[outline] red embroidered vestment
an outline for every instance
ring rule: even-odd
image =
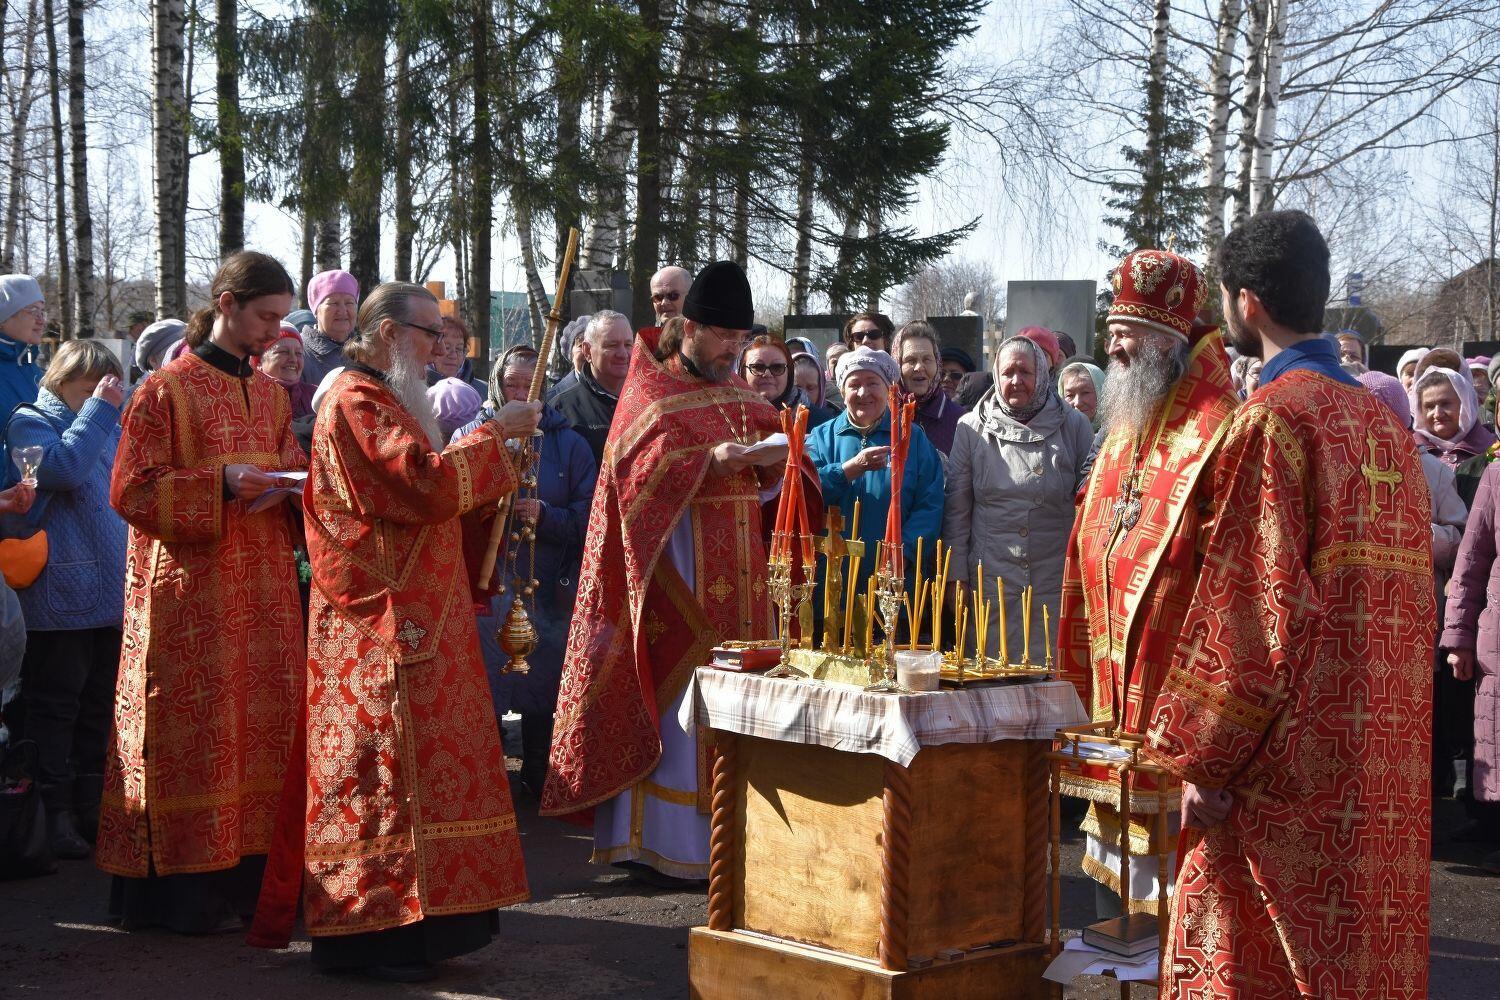
[[[460,515],[516,489],[516,474],[502,438],[491,422],[438,453],[390,389],[369,372],[350,368],[336,378],[317,415],[306,500],[313,581],[309,634],[305,780],[291,783],[251,940],[253,944],[283,946],[292,926],[298,881],[304,888],[304,921],[312,936],[375,931],[413,923],[427,916],[478,912],[525,900],[529,892],[496,722],[481,656],[461,537]]]
[[[123,643],[96,856],[100,868],[124,876],[204,872],[234,867],[243,856],[267,852],[303,690],[304,642],[289,510],[281,504],[251,515],[242,501],[224,499],[223,466],[248,462],[268,470],[305,469],[306,460],[290,431],[290,406],[284,389],[262,374],[238,379],[187,353],[142,382],[125,411],[110,502],[129,524]]]
[[[655,769],[661,755],[659,716],[680,694],[693,669],[707,662],[711,646],[728,639],[768,638],[773,635],[760,504],[761,482],[779,478],[781,467],[718,476],[709,469],[712,447],[732,439],[758,440],[779,428],[776,411],[736,376],[726,383],[710,383],[689,373],[677,356],[660,362],[653,353],[659,333],[640,331],[610,432],[591,511],[573,627],[569,637],[555,723],[551,764],[541,810],[544,815],[580,814],[639,782]],[[682,518],[692,519],[697,590],[690,589],[663,551]],[[814,519],[820,516],[816,478],[810,475],[805,489]]]
[[[1209,830],[1185,860],[1173,898],[1165,993],[1176,997],[1425,997],[1427,984],[1430,812],[1431,655],[1435,623],[1429,502],[1424,477],[1408,431],[1368,392],[1307,371],[1292,371],[1262,389],[1235,419],[1215,467],[1216,520],[1191,610],[1149,728],[1147,757],[1191,783],[1230,790],[1235,800],[1226,821]]]
[[[1170,663],[1199,572],[1207,528],[1211,525],[1211,483],[1205,474],[1239,403],[1219,333],[1202,337],[1189,354],[1187,368],[1142,436],[1113,431],[1103,441],[1080,504],[1065,564],[1059,635],[1059,676],[1074,683],[1095,722],[1108,722],[1129,733],[1142,734]],[[1106,770],[1086,768],[1081,775],[1064,775],[1064,791],[1094,802],[1084,829],[1106,843],[1119,843],[1119,783]],[[1137,855],[1152,851],[1156,805],[1154,780],[1137,778],[1132,781],[1131,851]],[[1087,855],[1084,863],[1090,874],[1118,891],[1118,871],[1105,870]],[[1168,807],[1177,807],[1176,787],[1167,797]]]

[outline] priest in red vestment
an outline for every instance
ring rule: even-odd
[[[1208,299],[1208,287],[1194,263],[1171,252],[1149,249],[1132,252],[1115,271],[1108,325],[1112,360],[1102,402],[1104,436],[1076,517],[1065,566],[1059,646],[1059,675],[1075,684],[1095,723],[1108,723],[1122,734],[1143,735],[1170,662],[1198,575],[1206,536],[1212,524],[1211,481],[1205,474],[1239,403],[1219,331],[1194,322]],[[1103,769],[1088,769],[1064,776],[1064,792],[1090,800],[1083,868],[1102,888],[1096,894],[1100,918],[1117,915],[1119,894],[1120,792],[1118,779]],[[1155,780],[1132,775],[1130,909],[1155,912],[1159,896]],[[1176,813],[1175,784],[1162,803]],[[1175,821],[1169,825],[1167,850],[1175,850]]]
[[[294,761],[251,942],[260,946],[283,947],[289,937],[300,884],[314,965],[403,982],[430,979],[436,962],[487,945],[497,925],[497,909],[529,898],[520,841],[477,633],[459,516],[516,490],[518,479],[505,440],[532,434],[541,404],[511,403],[472,433],[446,447],[426,394],[424,371],[443,335],[438,302],[421,286],[391,282],[377,287],[360,307],[358,339],[344,348],[350,364],[334,381],[318,410],[305,500],[312,575],[304,761]]]
[[[1164,970],[1164,995],[1176,997],[1426,997],[1428,969],[1431,669],[1435,622],[1429,501],[1422,469],[1406,427],[1341,368],[1335,347],[1319,336],[1329,286],[1328,249],[1311,217],[1287,211],[1259,213],[1225,237],[1218,258],[1224,312],[1233,346],[1265,360],[1259,389],[1235,418],[1214,468],[1217,511],[1200,580],[1148,732],[1147,757],[1183,779],[1183,826],[1203,830],[1180,871],[1172,905],[1172,937]]]
[[[264,254],[240,252],[227,259],[212,280],[213,305],[193,316],[186,335],[191,350],[142,381],[125,412],[110,501],[130,526],[122,652],[96,852],[97,865],[114,875],[111,909],[127,929],[158,924],[186,934],[236,929],[254,904],[302,698],[305,646],[293,551],[293,523],[283,495],[267,506],[254,505],[279,471],[304,469],[307,463],[290,430],[290,401],[281,386],[251,368],[249,360],[280,336],[280,321],[292,306],[293,283],[281,264]]]
[[[688,680],[719,641],[773,636],[760,508],[779,486],[785,446],[747,455],[747,448],[778,428],[777,412],[731,371],[754,320],[751,293],[745,274],[732,262],[714,262],[698,274],[684,301],[682,315],[670,318],[659,333],[640,331],[609,436],[589,522],[575,618],[567,646],[542,814],[586,816],[594,810],[595,862],[620,864],[652,882],[707,878],[706,749],[699,746],[697,727],[678,720]],[[816,479],[809,476],[805,496],[817,497]]]

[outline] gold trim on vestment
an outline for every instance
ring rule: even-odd
[[[1227,691],[1175,665],[1169,672],[1163,689],[1173,691],[1206,711],[1252,732],[1261,733],[1275,720],[1275,713],[1232,695]]]

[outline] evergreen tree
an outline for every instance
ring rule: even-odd
[[[1170,242],[1177,253],[1189,253],[1201,246],[1201,222],[1205,193],[1200,181],[1202,163],[1195,149],[1206,128],[1195,116],[1189,87],[1177,72],[1166,72],[1159,87],[1148,81],[1142,109],[1146,142],[1139,148],[1127,148],[1123,154],[1134,176],[1108,184],[1113,196],[1105,203],[1114,213],[1104,220],[1120,232],[1119,244],[1101,243],[1102,248],[1119,259],[1138,248],[1167,248]]]

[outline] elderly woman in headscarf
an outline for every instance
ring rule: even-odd
[[[792,357],[792,380],[814,406],[829,409],[830,419],[833,414],[833,408],[827,403],[827,380],[816,354],[809,352],[793,352]]]
[[[807,433],[806,453],[819,472],[824,505],[840,507],[845,524],[851,524],[856,500],[860,502],[859,540],[865,543],[865,567],[872,566],[884,531],[891,494],[890,449],[891,440],[890,393],[900,376],[897,364],[887,352],[859,346],[840,357],[835,374],[846,407],[838,416]],[[918,537],[926,537],[926,551],[931,554],[942,527],[944,480],[941,457],[919,425],[913,424],[901,486],[902,539],[910,585]]]
[[[305,352],[302,337],[295,326],[283,320],[279,336],[254,363],[259,370],[283,387],[288,394],[292,408],[292,420],[298,420],[313,414],[312,397],[316,387],[303,381],[302,376],[305,360]]]
[[[526,611],[540,635],[538,647],[528,659],[529,673],[506,672],[510,660],[498,645],[496,631],[508,613],[515,592],[510,578],[495,581],[505,585],[504,593],[490,597],[477,625],[497,720],[513,710],[521,715],[521,785],[539,798],[546,773],[564,651],[577,591],[577,578],[598,468],[588,443],[556,409],[544,405],[537,451],[537,492],[515,500],[515,515],[535,525],[534,556],[530,546],[521,546],[512,567],[540,583]],[[537,361],[536,350],[520,344],[507,350],[491,374],[490,396],[473,422],[455,432],[458,438],[470,433],[494,415],[495,404],[526,399]]]
[[[1459,494],[1454,471],[1433,453],[1421,452],[1420,457],[1431,503],[1432,553],[1439,636],[1444,632],[1445,597],[1448,581],[1454,571],[1469,514],[1468,507]],[[1433,745],[1432,766],[1433,796],[1451,796],[1456,775],[1455,760],[1472,747],[1472,690],[1449,675],[1442,651],[1435,647],[1433,703]],[[1398,379],[1383,373],[1371,371],[1356,378],[1392,411],[1401,427],[1410,429],[1412,420],[1409,400]]]
[[[1406,350],[1399,358],[1395,368],[1395,373],[1404,388],[1409,394],[1416,377],[1416,366],[1431,349],[1423,347]]]
[[[1480,423],[1479,404],[1471,377],[1451,368],[1434,367],[1424,370],[1416,379],[1410,393],[1415,428],[1414,435],[1418,451],[1435,455],[1456,473],[1459,493],[1466,505],[1471,506],[1488,458],[1487,451],[1496,441],[1495,435]]]
[[[994,386],[960,422],[949,457],[943,535],[952,550],[952,575],[992,601],[998,601],[997,576],[1005,582],[1008,653],[1018,663],[1024,651],[1021,594],[1025,587],[1033,587],[1032,663],[1045,661],[1040,608],[1049,607],[1054,623],[1060,604],[1064,559],[1075,513],[1074,498],[1085,477],[1094,435],[1089,419],[1062,401],[1054,391],[1047,352],[1028,337],[1018,335],[1004,341],[994,360]],[[999,653],[999,628],[991,631],[988,655]],[[982,562],[985,575],[981,581],[977,570]]]
[[[1102,396],[1105,382],[1105,372],[1090,362],[1075,361],[1064,365],[1057,379],[1057,390],[1063,401],[1088,418],[1095,431],[1099,430],[1099,401]]]
[[[942,347],[937,330],[925,321],[917,320],[905,324],[896,335],[892,353],[898,364],[903,389],[917,400],[915,419],[940,453],[946,457],[952,446],[953,436],[959,419],[966,411],[945,394],[940,377]]]
[[[765,333],[753,337],[740,353],[735,365],[735,371],[763,398],[778,410],[805,406],[809,409],[808,427],[813,428],[833,418],[833,411],[817,403],[797,385],[794,375],[795,360],[784,341]]]

